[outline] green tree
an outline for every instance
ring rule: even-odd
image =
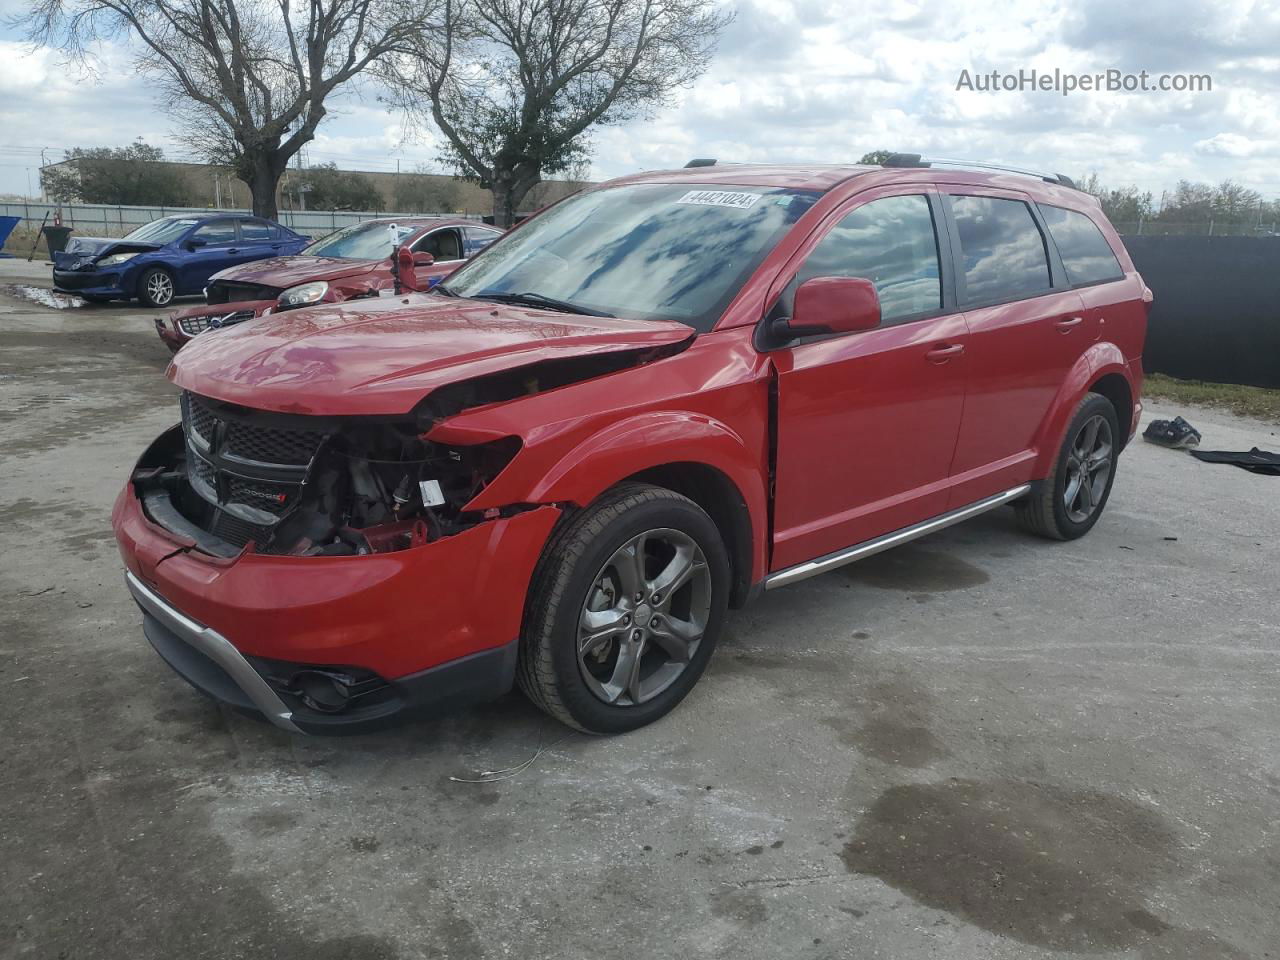
[[[1153,194],[1141,190],[1133,185],[1121,188],[1109,188],[1102,184],[1096,172],[1091,172],[1089,176],[1077,181],[1077,185],[1080,189],[1097,197],[1108,219],[1117,224],[1131,224],[1150,219],[1154,214]]]
[[[291,159],[308,142],[327,113],[326,101],[381,57],[428,49],[436,33],[434,0],[33,0],[16,20],[30,41],[57,49],[70,61],[87,63],[98,45],[136,37],[136,67],[150,78],[167,111],[186,128],[188,141],[211,162],[229,165],[251,189],[253,213],[273,219],[277,214],[276,188]]]
[[[286,190],[296,205],[315,210],[380,211],[384,209],[384,200],[374,184],[368,177],[356,172],[339,170],[335,164],[331,162],[310,167],[288,183]],[[305,204],[300,200],[300,195],[305,195]]]
[[[442,213],[456,211],[461,193],[458,180],[432,173],[420,166],[416,172],[400,175],[393,192],[393,204],[396,212],[413,213]]]
[[[894,151],[884,150],[876,150],[864,154],[858,162],[865,165],[883,165],[888,158],[893,155]]]
[[[66,162],[42,168],[41,183],[48,196],[56,202],[137,205],[177,205],[186,201],[186,182],[177,170],[163,162],[163,149],[149,145],[139,139],[125,147],[72,148],[66,152]]]
[[[380,62],[393,97],[415,120],[436,126],[447,142],[440,159],[464,177],[492,190],[496,224],[510,225],[529,191],[547,174],[561,173],[589,154],[585,137],[593,127],[647,115],[704,72],[719,34],[733,17],[712,0],[443,0],[443,21],[434,33],[420,35],[420,45],[412,57],[389,57]]]

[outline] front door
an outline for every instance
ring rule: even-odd
[[[774,537],[771,570],[777,570],[836,551],[945,512],[948,479],[965,397],[967,328],[944,281],[948,246],[936,193],[917,187],[881,188],[861,195],[818,230],[820,235],[774,309],[785,315],[797,283],[814,276],[856,276],[873,280],[881,300],[882,326],[865,332],[798,343],[773,354],[778,378]]]
[[[224,218],[205,222],[195,229],[185,242],[187,250],[179,264],[178,292],[184,294],[200,292],[207,283],[212,274],[241,262],[236,218]]]

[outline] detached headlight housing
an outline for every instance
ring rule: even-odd
[[[278,302],[281,307],[295,307],[315,303],[321,300],[327,292],[328,286],[327,282],[315,281],[292,287],[284,291],[278,298]]]
[[[138,252],[128,252],[109,255],[98,260],[97,266],[102,267],[106,267],[118,265],[127,261],[137,256]]]

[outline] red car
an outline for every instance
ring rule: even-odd
[[[407,246],[414,255],[419,277],[436,283],[503,234],[501,230],[473,220],[432,217],[372,219],[343,228],[314,243],[295,256],[273,258],[227,269],[213,275],[205,288],[206,304],[181,310],[155,321],[159,336],[174,353],[195,336],[213,327],[224,327],[273,312],[306,306],[389,294],[394,286],[389,255],[396,246]]]
[[[1062,541],[1084,535],[1100,518],[1113,484],[1118,457],[1139,421],[1142,352],[1150,294],[1095,199],[1057,178],[946,169],[898,156],[886,167],[709,165],[617,179],[568,198],[531,218],[429,292],[280,313],[195,341],[174,358],[168,377],[182,389],[182,419],[145,451],[114,507],[114,529],[149,640],[174,669],[203,692],[294,731],[366,730],[408,710],[445,708],[499,695],[516,684],[540,707],[571,726],[600,734],[631,730],[666,714],[691,690],[711,656],[731,606],[1007,504],[1028,531]]]

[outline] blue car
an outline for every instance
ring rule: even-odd
[[[54,253],[53,281],[55,289],[99,302],[135,298],[155,308],[169,305],[177,295],[200,294],[212,274],[231,267],[264,258],[297,255],[311,240],[277,223],[256,217],[219,215],[166,217],[152,222],[119,239],[73,237],[64,252]]]

